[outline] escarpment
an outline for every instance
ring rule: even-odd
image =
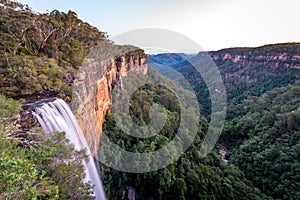
[[[253,48],[234,48],[219,50],[220,51],[209,52],[212,58],[217,64],[230,63],[234,63],[238,66],[243,65],[260,65],[263,63],[265,67],[275,68],[282,67],[289,68],[293,68],[300,69],[300,56],[299,52],[300,48],[300,43],[282,43],[284,44],[267,45],[259,47]]]
[[[272,79],[277,79],[273,82],[279,83],[288,81],[286,80],[280,80],[284,77],[290,77],[288,78],[283,78],[291,81],[291,82],[299,76],[300,62],[300,56],[299,52],[300,48],[300,43],[288,43],[284,44],[266,45],[265,46],[254,48],[237,48],[225,49],[214,52],[209,52],[213,60],[219,68],[224,80],[226,88],[230,91],[240,90],[241,86],[243,91],[246,88],[253,87],[255,84],[262,85]],[[269,83],[270,85],[275,83]]]
[[[118,50],[117,51],[105,48],[96,53],[84,61],[78,77],[74,85],[73,102],[72,107],[80,126],[84,133],[89,146],[93,154],[95,154],[98,148],[102,132],[102,127],[106,113],[110,109],[112,102],[112,90],[116,84],[121,84],[122,77],[126,76],[129,70],[138,73],[147,73],[146,55],[144,54],[143,50],[129,46],[117,46],[122,49],[122,51]],[[105,58],[103,50],[104,52],[111,51]]]

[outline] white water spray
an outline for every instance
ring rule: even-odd
[[[76,150],[81,150],[86,149],[87,154],[89,157],[89,161],[87,162],[84,161],[86,176],[84,181],[86,182],[90,181],[91,183],[95,185],[94,190],[94,194],[97,200],[104,200],[106,199],[99,173],[91,153],[85,138],[81,129],[78,124],[76,119],[68,105],[64,101],[60,99],[55,99],[54,101],[45,103],[41,107],[37,107],[34,114],[37,118],[43,129],[44,133],[61,132],[65,132],[67,138],[74,146]]]

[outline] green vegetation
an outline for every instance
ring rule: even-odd
[[[224,128],[219,143],[223,146],[228,149],[227,158],[230,164],[236,166],[244,173],[246,178],[263,193],[275,199],[299,199],[300,195],[299,191],[300,185],[300,161],[299,157],[300,153],[299,149],[300,135],[299,129],[300,114],[299,110],[300,100],[300,82],[299,57],[300,43],[288,43],[286,44],[268,45],[256,48],[236,48],[226,49],[214,52],[209,52],[221,72],[227,92],[228,98],[228,104],[227,121]],[[186,60],[178,64],[171,66],[181,72],[192,85],[202,106],[204,114],[209,116],[210,105],[207,88],[202,78],[191,66]],[[201,54],[192,59],[201,59]]]
[[[270,199],[256,188],[253,185],[237,167],[223,163],[220,159],[216,149],[206,158],[200,158],[200,146],[207,127],[206,122],[201,122],[198,127],[198,132],[192,144],[184,155],[165,168],[151,172],[139,174],[135,174],[122,172],[103,166],[102,167],[105,188],[108,198],[113,199],[121,199],[120,194],[122,190],[126,190],[128,186],[136,189],[136,199],[147,199],[152,197],[154,199],[250,199]],[[178,130],[182,109],[187,109],[179,103],[177,97],[168,89],[158,84],[150,84],[142,87],[135,91],[131,97],[130,106],[130,115],[135,122],[142,126],[150,123],[149,112],[150,107],[155,103],[163,106],[168,110],[166,122],[162,130],[155,136],[145,139],[141,139],[129,136],[117,127],[113,114],[108,114],[103,128],[104,133],[109,136],[110,140],[124,149],[133,152],[144,152],[155,151],[163,147],[171,141]],[[116,154],[112,157],[119,157],[120,161],[122,165],[130,165],[134,167],[139,167],[140,163],[132,163],[127,160],[123,160],[122,156]],[[153,161],[148,163],[145,167],[154,166],[159,161],[152,157]],[[110,147],[106,146],[105,149],[110,152]],[[126,93],[126,87],[124,86],[123,92]],[[181,94],[186,91],[182,91],[175,94]],[[193,112],[189,112],[191,118]]]
[[[107,40],[106,34],[77,18],[77,14],[72,11],[65,13],[56,10],[45,14],[35,14],[27,7],[17,2],[6,0],[0,0],[0,105],[0,199],[92,199],[92,186],[83,182],[85,176],[82,161],[87,158],[84,152],[76,152],[72,145],[68,144],[63,133],[59,133],[47,138],[39,131],[32,132],[16,130],[12,124],[20,110],[20,103],[7,97],[25,100],[50,96],[59,96],[67,100],[71,100],[73,80],[78,69],[90,49]]]
[[[227,122],[223,132],[222,139],[225,143],[229,144],[230,159],[232,163],[236,163],[239,168],[245,173],[246,177],[265,193],[277,199],[300,199],[300,156],[300,112],[299,108],[300,102],[300,80],[293,85],[275,89],[266,93],[260,97],[252,97],[247,99],[240,105],[230,107],[229,114],[231,119]]]
[[[9,117],[14,117],[12,116],[17,115],[21,108],[18,102],[10,98],[5,97],[5,96],[0,94],[0,119],[1,119]]]
[[[19,103],[11,99],[8,99],[1,95],[1,104],[0,111],[1,115],[0,136],[0,199],[59,199],[93,199],[92,194],[91,185],[87,184],[82,181],[85,176],[85,174],[82,162],[87,157],[83,151],[78,152],[66,141],[63,133],[57,133],[47,139],[43,133],[25,133],[20,137],[13,132],[18,133],[11,125],[11,116],[18,115]],[[26,139],[27,144],[24,148],[24,143],[20,144],[21,139]]]
[[[255,48],[235,48],[225,49],[213,52],[200,53],[194,57],[190,58],[193,64],[200,62],[203,56],[208,53],[212,58],[219,70],[227,92],[228,100],[228,104],[238,104],[248,97],[253,96],[259,96],[268,91],[277,87],[286,86],[293,83],[300,78],[300,71],[297,67],[300,63],[298,56],[300,49],[300,43],[288,43],[284,44],[268,45]],[[150,62],[154,65],[159,64],[163,61],[163,65],[168,65],[176,70],[188,80],[195,92],[202,107],[202,113],[208,117],[210,113],[211,102],[210,102],[208,89],[203,79],[189,61],[189,59],[183,61],[179,60],[180,54],[162,54],[158,56],[150,56]],[[178,79],[174,73],[166,73],[166,76],[174,80]],[[159,67],[158,70],[163,73],[164,71],[164,67]],[[175,57],[178,61],[177,64],[173,64]],[[185,57],[183,55],[181,59]]]
[[[83,158],[85,157],[84,152],[76,152],[73,147],[64,142],[64,134],[56,134],[51,140],[47,140],[40,142],[35,146],[31,146],[27,148],[21,147],[18,146],[18,138],[7,138],[1,130],[0,139],[0,194],[0,199],[85,199],[92,199],[92,187],[82,181],[85,175],[82,163]],[[32,137],[37,137],[37,135],[33,135]]]
[[[228,110],[227,119],[220,142],[206,158],[200,158],[200,149],[208,124],[204,121],[199,122],[196,136],[188,150],[181,157],[165,168],[156,171],[140,174],[125,173],[101,165],[106,193],[109,199],[120,199],[122,191],[126,191],[127,186],[136,189],[136,199],[246,199],[300,199],[300,109],[300,81],[299,58],[300,46],[298,42],[289,44],[271,45],[257,48],[232,48],[210,53],[221,73],[228,93]],[[119,46],[108,41],[105,33],[100,31],[79,19],[73,11],[65,13],[56,10],[45,14],[35,14],[28,7],[10,0],[0,0],[0,167],[0,199],[92,199],[92,186],[82,181],[85,175],[82,162],[87,157],[83,151],[77,152],[66,140],[63,133],[57,133],[48,138],[38,132],[23,132],[12,126],[14,118],[18,115],[20,108],[19,102],[7,97],[26,100],[38,97],[58,96],[71,101],[72,84],[76,73],[87,55],[97,59],[115,58],[118,65],[121,61],[119,55],[140,55],[144,51],[132,46]],[[147,152],[159,150],[175,137],[179,127],[181,114],[186,110],[191,123],[197,119],[188,105],[180,105],[176,95],[169,89],[158,84],[150,84],[142,86],[134,92],[131,99],[130,116],[137,125],[145,126],[151,122],[149,113],[153,104],[159,104],[167,109],[166,123],[157,135],[146,139],[131,137],[116,126],[116,122],[111,112],[107,114],[103,130],[110,140],[128,151],[135,152]],[[208,90],[201,77],[190,64],[177,56],[172,58],[173,67],[189,80],[196,93],[204,114],[209,120],[210,106]],[[219,145],[228,149],[227,157],[229,163],[224,162],[218,152]],[[149,163],[133,163],[138,166],[154,167],[162,160],[149,159]],[[133,165],[119,155],[114,155],[121,165]],[[163,64],[169,63],[170,53],[163,56]],[[188,123],[183,125],[187,134],[191,133]],[[190,97],[187,91],[178,92]],[[129,86],[124,85],[124,95]],[[182,145],[191,140],[184,141],[180,137]],[[201,52],[195,59],[201,60]],[[112,147],[105,146],[108,152]],[[110,159],[104,152],[104,158]]]
[[[107,40],[106,34],[77,18],[76,12],[71,11],[65,13],[55,10],[49,13],[43,14],[35,14],[27,7],[15,2],[5,0],[1,0],[0,3],[4,5],[0,7],[0,91],[7,96],[18,98],[25,98],[41,96],[59,96],[70,99],[72,90],[71,86],[76,72],[90,49]]]

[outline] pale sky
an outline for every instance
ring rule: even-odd
[[[79,0],[21,0],[20,2],[27,4],[36,12],[44,12],[51,11],[55,9],[66,12],[71,9],[76,12],[80,18],[103,31],[107,32],[110,37],[117,35],[124,32],[142,28],[163,28],[178,32],[193,40],[205,50],[216,50],[231,47],[245,47],[258,46],[266,44],[288,42],[300,42],[300,0],[194,0],[149,0],[145,1],[141,0],[91,0],[87,1]]]

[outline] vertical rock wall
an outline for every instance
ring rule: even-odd
[[[126,76],[129,70],[142,72],[143,73],[147,73],[146,55],[142,53],[132,55],[126,55],[111,59],[106,59],[102,61],[98,61],[93,59],[89,59],[84,62],[82,69],[76,82],[75,83],[75,88],[73,98],[73,110],[82,129],[93,154],[95,154],[99,146],[102,132],[102,126],[104,122],[106,113],[110,109],[112,102],[112,89],[115,84],[119,84],[121,76]]]

